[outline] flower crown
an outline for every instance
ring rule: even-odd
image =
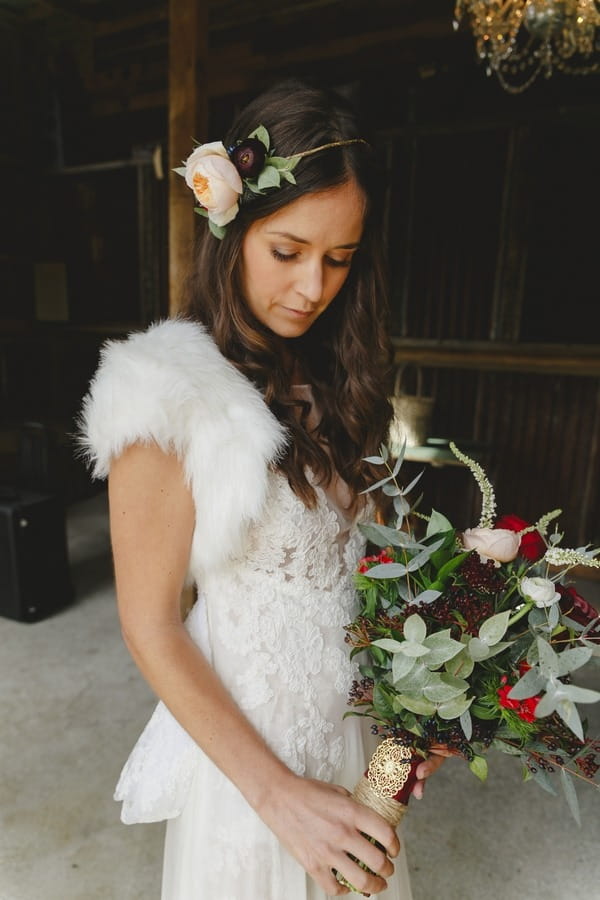
[[[366,144],[362,137],[331,142],[287,157],[280,157],[273,154],[267,129],[262,124],[245,139],[237,142],[227,150],[221,141],[199,144],[181,167],[172,170],[184,177],[200,205],[193,210],[200,215],[207,217],[210,230],[215,237],[222,239],[226,232],[226,226],[237,216],[240,204],[254,194],[262,195],[267,190],[281,188],[282,180],[295,184],[294,170],[300,159],[326,149],[359,143]]]

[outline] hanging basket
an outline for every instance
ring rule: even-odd
[[[395,380],[394,393],[390,398],[394,411],[394,417],[390,426],[388,441],[391,448],[396,449],[401,447],[406,438],[406,446],[420,446],[424,445],[429,434],[434,397],[423,395],[423,383],[422,371],[420,367],[416,367],[416,394],[409,394],[402,390],[402,379],[407,366],[403,365],[398,368]]]

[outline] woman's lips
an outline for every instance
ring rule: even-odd
[[[307,318],[311,316],[313,310],[306,310],[308,311],[294,309],[294,308],[283,307],[284,310],[290,314],[295,317],[302,318]]]

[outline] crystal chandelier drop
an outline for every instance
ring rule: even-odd
[[[600,71],[600,0],[456,0],[454,26],[456,30],[462,21],[468,22],[475,35],[477,54],[487,65],[486,70],[488,75],[495,73],[504,89],[512,93],[520,93],[530,86],[541,73],[548,79],[555,69],[568,74],[588,74]]]

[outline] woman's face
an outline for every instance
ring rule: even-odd
[[[242,280],[246,301],[251,311],[260,322],[281,337],[294,338],[304,334],[335,298],[348,276],[353,255],[361,239],[364,215],[364,195],[353,181],[322,192],[305,195],[273,214],[252,224],[245,235],[242,246]]]

